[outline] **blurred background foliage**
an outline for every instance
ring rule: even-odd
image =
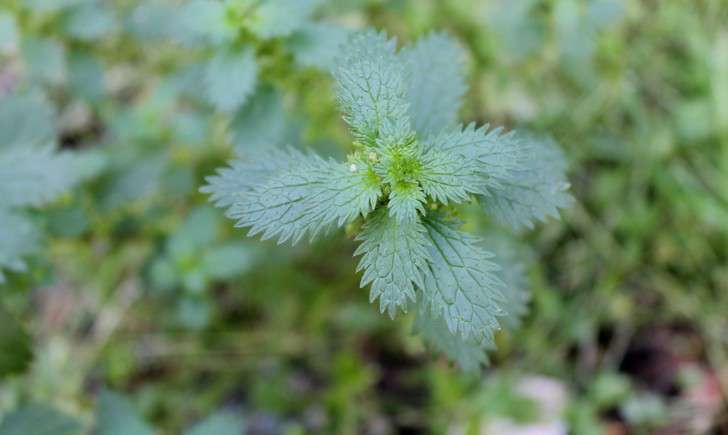
[[[59,149],[77,159],[71,167],[84,181],[49,205],[22,211],[41,234],[38,248],[25,257],[26,273],[7,271],[0,292],[0,435],[42,433],[33,423],[42,421],[47,434],[121,434],[181,433],[197,435],[246,433],[655,434],[728,433],[728,25],[728,3],[724,0],[336,0],[312,8],[310,21],[299,9],[273,19],[232,14],[179,13],[181,2],[148,0],[4,0],[0,5],[0,112],[15,95],[39,95],[53,110]],[[291,248],[246,239],[196,190],[212,170],[246,148],[288,143],[315,148],[332,156],[345,154],[350,140],[335,107],[328,70],[337,45],[351,30],[374,25],[408,42],[433,29],[450,31],[468,49],[468,91],[462,118],[549,134],[563,146],[570,158],[572,190],[577,200],[561,219],[523,235],[531,254],[527,269],[531,306],[519,330],[498,335],[499,347],[481,373],[465,374],[428,350],[411,332],[412,318],[390,321],[370,305],[354,274],[353,241],[345,235]],[[218,70],[235,73],[222,90],[209,89],[210,63],[235,51],[256,61],[255,74],[225,62]],[[477,233],[490,224],[473,212],[466,224]]]

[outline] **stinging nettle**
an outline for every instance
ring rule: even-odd
[[[354,149],[344,163],[292,148],[253,150],[207,179],[208,185],[202,188],[217,206],[227,208],[227,216],[263,239],[277,239],[279,243],[311,238],[359,219],[363,222],[355,241],[361,242],[354,255],[361,256],[357,271],[363,271],[361,286],[371,285],[370,301],[379,300],[380,310],[393,316],[415,306],[417,331],[436,348],[470,371],[486,361],[485,350],[492,348],[494,332],[523,312],[527,299],[524,294],[521,264],[508,253],[501,259],[490,252],[509,252],[488,245],[479,237],[463,232],[456,216],[459,204],[476,201],[495,219],[516,228],[531,228],[535,222],[558,216],[558,209],[570,205],[564,156],[553,142],[495,128],[457,125],[457,115],[466,86],[463,75],[465,53],[450,36],[435,32],[398,51],[396,41],[382,32],[368,30],[352,35],[342,50],[334,74],[338,101],[354,138]]]

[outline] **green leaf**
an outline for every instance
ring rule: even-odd
[[[129,400],[125,397],[117,393],[104,389],[99,395],[96,410],[96,435],[151,435],[155,432],[147,423],[143,421]]]
[[[254,150],[244,153],[241,158],[230,163],[230,167],[218,169],[217,174],[206,178],[207,185],[202,187],[199,191],[210,195],[210,200],[218,207],[228,207],[243,200],[245,194],[252,190],[252,188],[285,171],[293,170],[299,161],[306,158],[305,154],[293,149],[284,149],[272,148],[263,150]]]
[[[503,294],[505,301],[504,306],[505,315],[501,318],[500,323],[509,330],[514,330],[520,326],[521,318],[528,312],[528,304],[530,297],[525,269],[525,262],[529,259],[530,255],[527,249],[519,244],[514,238],[497,232],[489,232],[484,237],[484,245],[495,254],[496,262],[500,268],[497,274],[505,284]]]
[[[28,77],[31,82],[38,82],[49,85],[62,85],[65,81],[67,76],[65,52],[63,45],[54,40],[48,39],[31,38],[22,39],[21,46],[21,50],[27,71]]]
[[[396,53],[396,40],[387,38],[386,34],[369,30],[352,35],[346,44],[341,49],[341,56],[334,74],[337,84],[337,96],[346,121],[352,127],[356,140],[375,147],[378,143],[395,144],[407,143],[412,135],[406,100],[405,72],[402,64]]]
[[[0,328],[0,380],[8,376],[24,372],[28,367],[32,360],[33,355],[31,338],[20,323],[0,304],[0,324],[2,324],[2,328]]]
[[[17,148],[0,153],[0,198],[3,198],[4,206],[23,206],[32,205],[37,206],[50,202],[69,189],[80,180],[76,170],[77,162],[74,156],[68,153],[55,153],[48,147],[38,149],[28,148]]]
[[[0,97],[0,151],[4,148],[27,147],[51,144],[55,142],[55,136],[56,120],[54,111],[45,98],[38,94],[29,94],[25,95],[12,95],[5,97]]]
[[[288,44],[291,51],[297,64],[304,67],[313,67],[325,70],[331,70],[335,65],[335,60],[342,46],[346,41],[352,32],[348,29],[334,24],[321,22],[316,22],[312,23],[308,23],[292,36]]]
[[[74,92],[80,97],[93,102],[99,101],[103,97],[105,92],[104,75],[104,70],[103,66],[99,60],[88,52],[82,51],[73,51],[69,57],[70,84]]]
[[[83,429],[81,423],[76,419],[47,406],[43,405],[30,405],[19,409],[7,415],[0,424],[0,434],[7,435],[80,435]]]
[[[397,183],[390,186],[392,187],[389,196],[389,201],[387,205],[389,210],[389,214],[401,222],[413,222],[418,219],[418,214],[425,214],[424,206],[426,197],[420,186],[415,183]]]
[[[250,246],[241,242],[228,242],[223,244],[214,246],[210,248],[204,253],[202,261],[204,271],[212,278],[221,280],[228,279],[241,275],[251,268],[255,254],[255,250]]]
[[[222,44],[232,42],[237,34],[236,28],[226,18],[227,11],[224,2],[213,0],[193,0],[176,7],[170,16],[160,18],[170,23],[159,23],[167,28],[173,39],[186,45],[195,46],[211,44]]]
[[[269,86],[261,86],[249,100],[236,114],[231,124],[232,142],[239,153],[248,150],[255,150],[261,148],[281,145],[286,136],[287,119],[279,92]]]
[[[514,133],[503,134],[501,128],[491,129],[486,125],[476,129],[474,122],[464,128],[443,132],[437,135],[431,136],[424,140],[426,150],[437,150],[463,160],[461,177],[470,177],[475,174],[481,181],[471,185],[472,191],[479,192],[499,185],[501,180],[508,178],[518,166],[520,153],[519,143]],[[452,199],[457,199],[457,194]]]
[[[464,338],[458,334],[453,334],[449,329],[447,324],[443,318],[435,316],[427,309],[422,307],[418,310],[415,322],[414,330],[422,336],[425,341],[431,344],[434,349],[445,354],[450,359],[454,361],[459,365],[461,369],[467,372],[473,372],[478,370],[482,364],[486,364],[488,361],[486,350],[494,347],[491,342],[485,344],[478,342],[474,337]]]
[[[93,41],[110,35],[116,28],[116,18],[112,9],[100,3],[90,2],[85,2],[71,10],[65,18],[63,25],[65,32],[72,37],[82,41]]]
[[[222,411],[212,415],[183,433],[185,435],[235,435],[242,434],[245,430],[245,421],[243,417],[231,411]]]
[[[267,39],[285,37],[290,35],[305,25],[315,10],[323,0],[263,0],[258,2],[259,3],[252,12],[251,16],[246,21],[247,26],[250,31],[262,39]]]
[[[478,168],[478,164],[476,160],[464,158],[459,154],[432,148],[425,152],[422,158],[423,166],[420,182],[424,192],[435,200],[444,204],[453,203],[462,203],[468,201],[471,194],[481,194],[485,192]]]
[[[500,329],[498,318],[504,314],[503,305],[505,301],[503,294],[504,284],[497,276],[498,266],[491,261],[493,255],[480,246],[481,241],[475,237],[457,230],[455,225],[435,217],[424,220],[430,242],[429,253],[430,263],[425,275],[424,286],[424,304],[435,317],[441,316],[452,333],[461,335],[465,339],[472,338],[479,342],[491,343],[494,330]]]
[[[500,221],[515,228],[532,228],[536,220],[546,221],[549,216],[559,218],[558,209],[568,207],[573,199],[568,192],[569,184],[565,176],[566,162],[562,152],[552,140],[529,138],[522,139],[518,167],[490,190],[490,195],[483,199],[484,208]]]
[[[0,53],[10,53],[15,52],[19,42],[19,34],[17,22],[15,16],[7,12],[2,11],[0,14],[0,42]]]
[[[370,303],[379,298],[381,312],[387,311],[390,317],[394,317],[399,308],[406,313],[408,301],[416,301],[415,286],[423,288],[423,272],[427,266],[427,240],[425,236],[425,228],[419,220],[401,221],[391,217],[381,208],[368,218],[356,240],[362,242],[353,255],[363,255],[357,268],[357,272],[364,270],[360,286],[365,287],[371,283]]]
[[[244,104],[256,87],[258,79],[258,68],[253,49],[247,48],[242,50],[228,50],[219,52],[210,60],[205,69],[204,84],[208,101],[219,110],[225,112],[232,112]]]
[[[39,240],[39,232],[32,222],[20,215],[0,208],[0,284],[4,282],[4,276],[1,270],[6,269],[18,272],[22,272],[26,270],[26,265],[22,258],[27,255],[33,252],[38,248]]]
[[[228,211],[227,216],[238,221],[237,227],[250,227],[249,235],[262,234],[263,239],[277,238],[280,244],[290,239],[295,244],[308,233],[311,238],[334,225],[341,226],[361,215],[365,216],[374,209],[381,191],[375,175],[362,163],[347,164],[321,158],[313,154],[305,154],[297,153],[300,157],[295,165],[295,169],[284,171],[270,178],[243,195],[242,200],[234,203]]]
[[[400,54],[405,66],[408,81],[407,98],[412,124],[420,137],[425,137],[456,126],[458,112],[462,103],[461,99],[467,89],[463,72],[466,55],[457,42],[445,33],[434,32],[420,39],[413,45],[403,48]]]

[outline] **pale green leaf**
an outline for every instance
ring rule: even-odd
[[[386,34],[368,30],[351,36],[348,41],[341,49],[341,54],[334,74],[337,84],[337,94],[339,103],[344,113],[344,119],[352,128],[356,139],[370,146],[375,146],[379,143],[396,144],[406,143],[412,135],[411,125],[407,111],[405,73],[403,66],[396,53],[396,40],[387,38]]]
[[[56,124],[55,113],[44,97],[37,94],[29,94],[25,95],[12,95],[0,98],[0,151],[4,148],[43,146],[55,143],[55,132]]]
[[[246,22],[248,29],[260,38],[268,39],[288,36],[305,25],[315,10],[323,0],[254,0],[247,3],[253,3],[250,15]]]
[[[334,67],[336,57],[339,53],[340,48],[346,41],[351,33],[349,29],[335,24],[320,22],[312,22],[305,25],[297,32],[292,37],[288,44],[291,51],[297,64],[306,67],[313,67],[325,70],[330,70]]]
[[[29,254],[37,249],[39,241],[39,232],[30,220],[19,214],[5,210],[0,206],[0,283],[4,282],[3,269],[19,272],[25,271],[26,265],[21,258]]]
[[[232,42],[236,35],[236,29],[226,18],[226,8],[224,2],[215,0],[192,0],[177,7],[169,17],[160,17],[169,24],[159,23],[166,27],[174,40],[184,44],[194,46],[212,44],[222,44]]]
[[[476,175],[480,179],[479,183],[472,184],[469,189],[479,192],[499,185],[501,180],[508,179],[518,166],[521,150],[513,132],[504,134],[501,128],[489,129],[488,124],[477,129],[473,123],[464,128],[444,132],[429,137],[424,140],[426,150],[438,150],[456,158],[460,158],[464,160],[462,164],[465,172],[460,174],[461,177]],[[470,172],[474,170],[474,174]]]
[[[103,37],[108,37],[116,28],[117,24],[114,12],[110,7],[99,2],[85,2],[69,11],[64,20],[63,26],[66,33],[73,38],[84,41],[93,41]]]
[[[0,53],[13,53],[17,48],[20,38],[16,19],[14,15],[0,10]]]
[[[473,338],[479,342],[491,342],[494,331],[500,329],[498,318],[506,313],[503,309],[504,299],[503,293],[504,284],[497,276],[498,266],[492,262],[493,255],[482,247],[479,239],[456,229],[455,224],[443,221],[435,216],[424,221],[430,241],[429,254],[430,264],[424,280],[424,303],[435,317],[442,317],[452,333],[461,335],[464,339]]]
[[[282,145],[287,133],[286,117],[279,92],[269,86],[261,86],[242,108],[236,113],[230,127],[233,143],[238,152],[243,152],[247,150],[255,150],[261,148]]]
[[[221,411],[213,415],[198,423],[188,430],[184,432],[184,435],[242,435],[245,430],[245,421],[243,417],[237,413],[230,411]]]
[[[370,303],[379,298],[381,312],[386,311],[393,318],[399,309],[406,312],[408,302],[416,300],[415,287],[423,288],[423,272],[427,266],[427,240],[425,236],[425,228],[419,220],[401,221],[390,217],[385,210],[380,209],[369,217],[356,239],[362,242],[356,251],[354,256],[363,255],[356,271],[364,270],[361,282],[361,287],[371,284]]]
[[[532,228],[535,221],[546,221],[549,216],[559,218],[559,208],[569,207],[573,199],[568,192],[569,184],[565,176],[566,162],[562,152],[552,140],[546,139],[526,138],[520,141],[519,166],[490,190],[490,195],[483,199],[484,208],[502,222],[516,228]]]
[[[424,204],[426,197],[420,186],[415,183],[398,183],[391,186],[388,204],[389,214],[401,222],[413,222],[418,219],[418,214],[425,214]]]
[[[306,157],[302,152],[292,149],[271,148],[263,150],[253,150],[242,153],[241,158],[230,163],[229,167],[217,169],[217,174],[206,178],[207,185],[199,190],[210,195],[210,200],[218,207],[226,207],[243,200],[244,194],[248,193],[252,188],[285,171],[293,170],[297,165],[299,161],[303,161]]]
[[[364,164],[347,164],[321,158],[312,154],[306,154],[297,162],[293,170],[283,171],[267,180],[243,195],[242,200],[233,204],[228,211],[228,216],[238,221],[237,226],[250,228],[250,235],[261,234],[263,239],[276,238],[280,244],[291,239],[294,244],[308,233],[312,237],[334,225],[341,226],[360,216],[366,216],[374,207],[381,192],[378,184]]]
[[[496,263],[501,267],[497,274],[506,285],[502,292],[505,300],[504,307],[505,315],[500,319],[500,323],[511,331],[519,327],[523,316],[527,313],[530,297],[525,269],[525,263],[530,257],[528,250],[511,237],[497,232],[489,232],[484,237],[484,245],[495,254]]]
[[[489,362],[485,350],[495,348],[492,342],[482,343],[472,337],[465,338],[458,334],[452,333],[449,328],[443,317],[435,316],[429,309],[422,307],[418,310],[415,322],[414,330],[422,336],[424,340],[430,344],[434,349],[445,354],[448,358],[456,362],[463,371],[470,372],[477,371],[481,365]]]
[[[153,435],[154,431],[146,422],[142,420],[130,401],[125,397],[117,393],[107,390],[102,390],[98,398],[96,410],[96,435]]]
[[[43,148],[18,148],[0,152],[0,207],[40,205],[50,202],[75,185],[79,180],[76,157],[69,153],[55,153],[48,147]]]
[[[41,39],[31,37],[21,40],[21,51],[23,59],[25,63],[27,74],[30,81],[43,83],[49,85],[60,85],[64,83],[67,77],[67,69],[65,51],[64,46],[52,39]]]
[[[104,75],[104,68],[99,59],[87,52],[83,51],[73,51],[69,57],[70,86],[77,95],[90,101],[98,101],[103,97],[105,92]]]
[[[478,161],[466,158],[458,154],[434,148],[429,148],[422,157],[422,173],[420,179],[420,184],[425,194],[431,196],[434,200],[444,204],[453,203],[462,203],[468,201],[471,194],[484,194],[483,182],[479,172]]]
[[[223,244],[210,247],[204,254],[202,260],[202,264],[205,271],[212,278],[221,280],[228,279],[241,275],[251,268],[255,254],[255,250],[251,246],[241,242],[228,242]]]
[[[422,138],[456,126],[458,112],[461,105],[461,99],[467,89],[463,73],[466,55],[458,43],[447,34],[435,32],[419,39],[415,44],[403,48],[400,54],[406,68],[407,80],[407,100],[412,123],[418,135]]]
[[[218,109],[225,112],[232,112],[244,104],[256,87],[258,79],[258,67],[253,50],[248,48],[241,50],[227,50],[219,52],[209,61],[205,69],[204,84],[208,101]]]
[[[81,423],[76,419],[47,406],[43,405],[30,405],[19,409],[5,416],[0,423],[0,434],[7,435],[80,435],[83,429]]]

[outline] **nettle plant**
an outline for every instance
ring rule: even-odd
[[[325,0],[193,0],[179,5],[169,4],[169,9],[158,9],[164,5],[146,4],[142,3],[131,19],[138,26],[148,26],[148,20],[164,28],[156,32],[166,33],[173,40],[200,51],[201,84],[204,89],[204,98],[220,112],[233,113],[242,108],[258,89],[262,78],[272,76],[288,70],[287,57],[291,56],[296,66],[329,69],[338,47],[346,39],[349,32],[345,28],[329,23],[314,21],[313,17]]]
[[[494,334],[509,318],[523,311],[522,289],[505,284],[520,282],[507,276],[512,267],[501,268],[481,238],[462,231],[457,207],[475,201],[496,219],[515,227],[532,227],[535,221],[558,216],[558,209],[570,204],[563,154],[552,142],[483,127],[457,126],[457,115],[466,86],[463,78],[464,54],[456,42],[445,34],[433,33],[397,52],[397,41],[370,29],[352,36],[343,48],[335,74],[337,97],[353,136],[353,151],[344,163],[292,148],[250,152],[207,180],[209,184],[202,188],[217,206],[227,208],[227,216],[263,239],[276,239],[280,243],[314,237],[336,227],[362,222],[356,240],[361,243],[354,254],[362,256],[357,270],[363,271],[361,286],[371,285],[370,301],[379,300],[380,310],[394,316],[415,306],[416,316],[415,328],[438,349],[457,361],[465,369],[474,369],[487,360],[485,350],[493,347]]]
[[[6,280],[3,271],[23,272],[28,268],[23,258],[38,250],[42,240],[43,231],[27,212],[27,208],[43,206],[50,203],[69,190],[86,176],[82,158],[74,154],[57,150],[55,113],[45,98],[39,93],[0,95],[0,285]]]

